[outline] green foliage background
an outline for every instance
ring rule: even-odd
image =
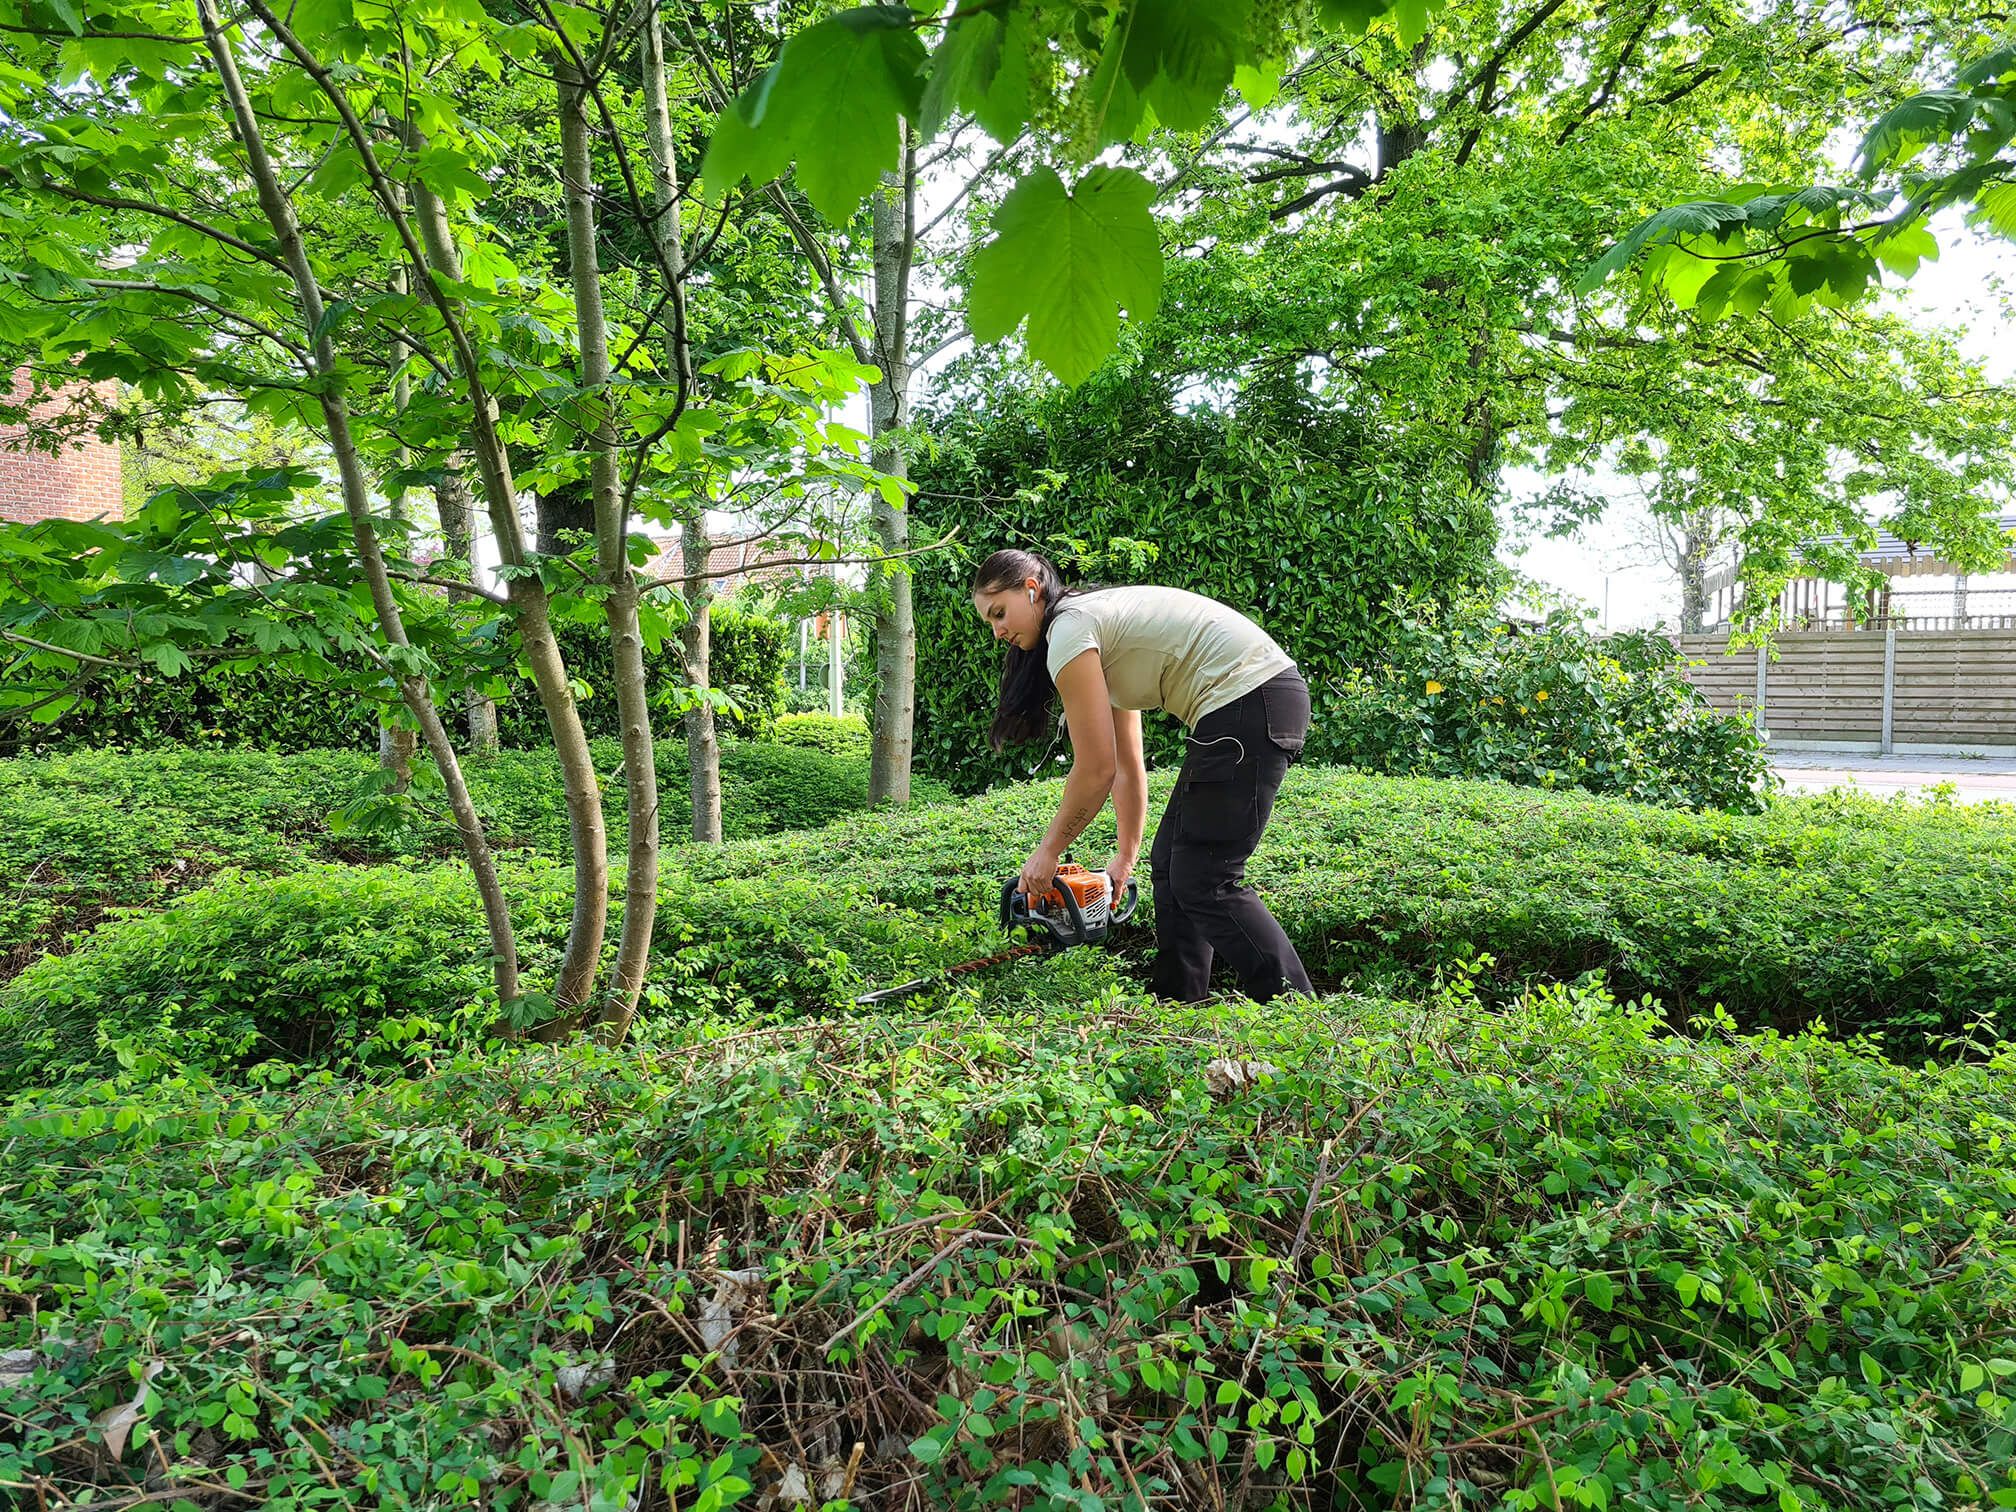
[[[1330,761],[1338,748],[1328,730],[1346,670],[1376,658],[1386,633],[1384,605],[1397,590],[1440,598],[1496,583],[1495,528],[1488,500],[1455,479],[1387,457],[1351,416],[1321,410],[1292,394],[1258,396],[1231,413],[1178,407],[1173,393],[1116,364],[1074,392],[1001,390],[984,414],[958,407],[952,395],[936,418],[937,451],[912,465],[919,487],[913,532],[928,539],[957,527],[963,549],[918,566],[915,593],[918,645],[916,762],[964,789],[1027,772],[1040,753],[1034,747],[995,757],[984,740],[996,699],[1001,653],[979,624],[967,593],[973,565],[992,550],[1016,544],[1059,559],[1067,578],[1154,582],[1207,594],[1254,618],[1297,660],[1311,686],[1314,715],[1308,759]],[[1151,760],[1178,750],[1174,724],[1158,720],[1150,733]],[[1135,569],[1114,540],[1150,543],[1153,561]]]

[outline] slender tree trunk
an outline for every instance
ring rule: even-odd
[[[450,558],[467,564],[469,580],[476,579],[473,498],[457,457],[450,462],[435,492],[445,551]],[[497,704],[473,687],[466,696],[465,709],[470,752],[473,756],[490,757],[498,751]]]
[[[626,786],[627,839],[624,918],[610,992],[600,1015],[600,1032],[611,1043],[619,1043],[633,1018],[646,973],[655,917],[659,866],[659,802],[639,611],[639,589],[627,555],[627,512],[621,490],[615,428],[608,395],[611,362],[597,255],[587,86],[570,57],[558,58],[563,171],[571,271],[581,355],[583,431],[590,438],[592,491],[598,580],[605,586],[604,608],[611,641]]]
[[[563,1020],[587,1003],[593,988],[607,927],[609,876],[606,832],[598,777],[550,618],[548,594],[536,576],[513,574],[505,587],[513,619],[553,741],[563,780],[573,854],[574,908],[554,996]],[[527,554],[509,456],[497,427],[498,412],[474,365],[474,352],[459,353],[471,402],[470,454],[475,463],[501,559],[507,567],[524,567]],[[430,267],[450,285],[462,282],[461,262],[440,198],[420,183],[415,186],[415,208]]]
[[[379,762],[381,769],[391,774],[391,790],[402,794],[410,788],[412,780],[412,763],[417,750],[417,732],[399,725],[389,717],[380,716]],[[395,336],[390,353],[394,370],[394,412],[403,416],[410,403],[410,381],[403,368],[409,354],[407,343]],[[387,488],[388,514],[393,523],[402,527],[409,524],[405,486],[402,480]],[[402,473],[410,464],[410,453],[402,443],[396,451],[395,470]],[[393,270],[393,289],[402,294],[406,291],[406,270],[402,266]]]
[[[691,838],[695,843],[718,844],[723,839],[718,731],[713,707],[703,698],[710,683],[712,579],[705,577],[711,554],[704,504],[681,522],[681,559],[685,574],[683,587],[688,616],[680,635],[687,680],[703,691],[703,697],[684,717],[688,751]],[[652,239],[675,316],[668,329],[668,369],[690,390],[692,370],[682,314],[684,261],[679,219],[677,165],[671,124],[660,11],[654,4],[643,27],[645,112],[654,190]]]
[[[723,838],[718,727],[714,709],[704,696],[711,684],[711,616],[712,580],[704,576],[711,556],[709,536],[698,524],[688,523],[681,532],[682,562],[686,575],[682,585],[688,613],[680,635],[687,678],[703,695],[684,717],[689,753],[689,782],[692,818],[692,841],[702,844],[720,844]]]
[[[1711,537],[1704,523],[1689,516],[1682,525],[1680,569],[1681,587],[1681,627],[1684,634],[1700,634],[1705,627],[1707,602],[1706,581],[1707,562],[1711,547]]]
[[[326,381],[320,401],[338,467],[345,508],[381,632],[395,648],[409,644],[369,513],[369,490],[350,429],[347,404],[336,378],[335,351],[323,326],[324,302],[291,207],[264,147],[260,126],[211,0],[198,0],[197,10],[206,43],[231,106],[239,137],[264,210],[300,299],[303,324],[311,339],[316,370]],[[500,1002],[508,1005],[520,996],[515,936],[493,859],[454,752],[432,702],[431,688],[423,677],[399,675],[399,689],[440,772],[483,905],[494,959],[493,974]]]
[[[896,437],[909,422],[910,376],[908,353],[909,288],[915,242],[916,161],[907,121],[901,171],[888,173],[872,202],[875,335],[881,378],[870,387],[870,417],[873,466],[888,474],[907,481],[907,459]],[[872,735],[869,795],[871,803],[909,803],[915,700],[915,635],[911,576],[906,562],[880,563],[871,568],[870,584],[876,615],[877,682]],[[872,497],[872,522],[883,556],[901,553],[908,545],[908,510],[877,493]]]

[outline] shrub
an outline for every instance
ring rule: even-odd
[[[138,754],[102,752],[0,762],[0,981],[95,922],[108,907],[154,906],[228,865],[256,872],[277,872],[314,860],[358,861],[460,854],[452,826],[428,798],[394,811],[404,818],[366,830],[332,827],[332,818],[376,792],[375,761],[366,755],[330,751],[289,754],[168,750]],[[759,835],[789,824],[822,824],[867,804],[867,763],[812,751],[730,743],[722,751],[724,829],[732,839]],[[564,857],[570,853],[557,765],[550,751],[507,752],[465,768],[471,791],[496,846]],[[685,743],[674,738],[660,743],[661,829],[668,844],[690,834]],[[605,809],[618,844],[624,831],[623,792],[613,781],[605,788]],[[613,740],[596,742],[596,761],[604,776],[620,771],[620,749]],[[943,787],[925,780],[913,785],[919,802],[946,795]]]
[[[747,738],[763,738],[783,707],[787,692],[785,674],[791,626],[780,618],[740,610],[728,604],[715,604],[710,615],[710,681],[727,692],[738,708],[728,719],[730,729]]]
[[[787,1479],[848,1486],[853,1505],[1366,1507],[1938,1508],[2011,1502],[2016,1263],[2010,1252],[2016,1064],[1907,1069],[1818,1038],[1675,1038],[1595,992],[1557,989],[1488,1013],[1466,998],[1178,1008],[1059,1000],[1032,1011],[875,1017],[766,1034],[690,1025],[647,1051],[521,1050],[442,1063],[423,1079],[243,1089],[188,1075],[23,1097],[0,1113],[11,1174],[0,1186],[0,1480],[52,1505],[233,1488],[270,1506],[630,1505],[676,1487],[680,1505],[765,1506]],[[135,1398],[142,1409],[123,1460],[96,1448],[107,1412]]]
[[[327,827],[329,813],[357,796],[375,763],[351,753],[315,752],[292,755],[171,749],[142,755],[85,751],[51,758],[0,761],[0,981],[69,932],[89,926],[108,906],[153,904],[194,884],[226,864],[272,871],[341,849]]]
[[[315,866],[275,878],[226,874],[162,910],[107,922],[69,956],[43,958],[0,990],[0,1085],[16,1087],[110,1062],[116,1048],[169,1051],[177,1060],[197,1066],[233,1066],[271,1059],[313,1064],[379,1060],[406,1040],[466,1039],[495,1015],[478,1007],[491,980],[489,956],[467,876],[445,868],[408,872],[386,867]],[[536,929],[525,942],[540,960]]]
[[[866,757],[870,750],[870,733],[866,720],[856,714],[837,717],[822,713],[787,713],[777,719],[770,738],[780,744],[820,750],[835,756]]]
[[[279,666],[233,671],[204,667],[178,677],[120,673],[88,684],[76,704],[50,728],[21,723],[0,726],[0,758],[27,754],[116,749],[142,750],[176,746],[289,753],[331,747],[375,750],[379,735],[379,706],[346,690]]]
[[[780,620],[717,602],[710,610],[710,682],[737,702],[741,712],[725,721],[732,730],[752,735],[763,733],[782,705],[784,652],[789,627]],[[563,623],[555,628],[570,676],[588,690],[577,698],[584,727],[592,737],[621,738],[607,629],[601,624]],[[673,739],[679,727],[675,711],[687,684],[676,636],[667,639],[657,656],[646,660],[649,695],[663,739]],[[550,731],[531,683],[522,681],[498,707],[501,743],[515,749],[542,750],[550,748]]]
[[[1686,808],[1761,809],[1769,775],[1768,753],[1750,721],[1717,712],[1683,675],[1684,661],[1671,641],[1653,632],[1593,637],[1571,616],[1557,613],[1538,627],[1507,626],[1481,601],[1472,601],[1444,611],[1420,605],[1397,612],[1372,664],[1352,668],[1341,684],[1345,696],[1329,706],[1327,746],[1344,763],[1387,774],[1502,778],[1528,786],[1571,787]]]
[[[1440,599],[1496,583],[1495,530],[1488,501],[1463,479],[1396,455],[1390,437],[1375,435],[1360,417],[1314,407],[1304,393],[1251,384],[1228,410],[1184,406],[1173,393],[1174,380],[1116,361],[1076,389],[1030,393],[1005,384],[977,406],[957,394],[931,422],[940,448],[913,461],[915,533],[923,540],[957,529],[964,546],[917,562],[913,587],[918,643],[916,746],[918,766],[970,790],[1029,772],[1033,751],[994,756],[984,738],[995,702],[1002,654],[975,618],[967,590],[975,563],[996,548],[1021,544],[1059,559],[1068,576],[1111,582],[1150,581],[1204,593],[1254,618],[1297,660],[1312,687],[1314,720],[1307,754],[1314,761],[1338,760],[1331,742],[1333,681],[1375,655],[1387,631],[1386,599],[1398,589]],[[1157,718],[1147,728],[1151,757],[1170,765],[1182,747],[1173,722]],[[1131,548],[1156,543],[1144,559]]]
[[[475,888],[462,867],[313,867],[274,878],[227,874],[162,909],[112,919],[67,956],[43,958],[0,989],[0,1091],[108,1070],[139,1053],[210,1070],[240,1069],[266,1061],[354,1068],[406,1064],[419,1055],[476,1042],[496,1020],[489,953]],[[646,1015],[682,1023],[702,1015],[746,1021],[828,1012],[849,1003],[868,984],[889,985],[994,948],[992,921],[982,913],[942,922],[871,900],[851,879],[788,875],[694,881],[671,857],[665,873],[645,997]],[[571,902],[571,869],[530,861],[505,872],[527,979],[550,978],[564,945]],[[1110,986],[1113,962],[1099,953],[1079,952],[1059,976],[1056,963],[1034,963],[1011,993],[1072,980]],[[621,906],[603,967],[612,966]]]
[[[1679,1022],[1720,1002],[1747,1025],[1798,1028],[1819,1020],[1841,1033],[1882,1032],[1899,1053],[1921,1053],[1951,1034],[2016,1035],[2016,878],[2006,861],[2016,843],[2016,808],[1887,803],[1849,797],[1778,799],[1761,815],[1683,812],[1572,792],[1553,793],[1496,782],[1390,779],[1306,766],[1292,770],[1250,872],[1321,982],[1344,983],[1368,974],[1434,975],[1487,952],[1503,988],[1601,971],[1626,995],[1656,994]],[[950,807],[859,815],[814,836],[780,835],[681,860],[698,878],[822,872],[840,855],[875,898],[916,909],[982,910],[1056,810],[1058,784],[1014,786]],[[1077,843],[1078,859],[1100,863],[1114,840],[1110,810]],[[1151,773],[1151,830],[1171,777]]]

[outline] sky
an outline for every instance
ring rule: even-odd
[[[1616,501],[1601,520],[1571,539],[1521,541],[1514,538],[1507,520],[1499,556],[1519,571],[1584,604],[1598,624],[1614,629],[1644,628],[1662,620],[1678,622],[1679,582],[1641,542],[1647,516],[1626,498],[1627,487],[1610,478]],[[2001,383],[2016,381],[2016,244],[1977,235],[1954,220],[1935,222],[1942,249],[1939,261],[1923,266],[1909,284],[1897,287],[1899,310],[1917,323],[1956,330],[1964,354],[1983,364],[1990,377]],[[1521,467],[1506,475],[1507,495],[1520,499],[1545,490],[1553,477]],[[1589,480],[1602,489],[1603,478]]]

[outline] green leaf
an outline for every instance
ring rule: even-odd
[[[1610,1276],[1601,1272],[1591,1272],[1584,1278],[1584,1292],[1589,1301],[1601,1311],[1610,1312],[1615,1299],[1615,1288]]]
[[[1858,155],[1858,169],[1865,174],[1908,163],[1934,142],[1960,136],[1972,119],[1977,105],[1976,98],[1963,90],[1935,90],[1906,99],[1881,116],[1862,141]]]
[[[50,8],[73,36],[82,37],[84,33],[83,18],[78,6],[70,0],[49,0]]]
[[[1884,1372],[1879,1362],[1867,1352],[1863,1351],[1859,1355],[1859,1367],[1861,1376],[1870,1387],[1880,1387],[1884,1379]]]
[[[933,53],[919,111],[919,130],[926,139],[932,138],[952,115],[962,110],[973,115],[999,142],[1011,142],[1028,118],[1031,107],[1031,42],[1022,11],[990,9],[975,15],[956,14],[947,27],[945,38]]]
[[[1143,95],[1164,125],[1180,130],[1196,129],[1210,119],[1232,82],[1236,65],[1245,60],[1245,36],[1250,18],[1250,0],[1214,0],[1208,5],[1192,0],[1140,0],[1127,23],[1122,64],[1130,83]]]
[[[869,6],[843,12],[793,35],[772,67],[721,114],[702,166],[702,178],[719,192],[747,177],[756,186],[770,181],[795,159],[798,183],[821,214],[833,222],[843,222],[901,157],[901,120],[919,116],[925,53],[906,6]]]
[[[2006,238],[2016,239],[2016,183],[2003,183],[1981,189],[1976,199],[1976,207],[1969,217],[1969,224],[1979,227],[1984,227]]]
[[[1070,191],[1047,166],[1030,174],[1012,190],[994,215],[994,238],[972,258],[968,314],[975,337],[984,342],[1002,340],[1027,318],[1029,350],[1064,382],[1075,387],[1109,354],[1117,342],[1120,308],[1135,320],[1151,318],[1159,303],[1163,266],[1152,214],[1153,186],[1130,168],[1095,168]]]

